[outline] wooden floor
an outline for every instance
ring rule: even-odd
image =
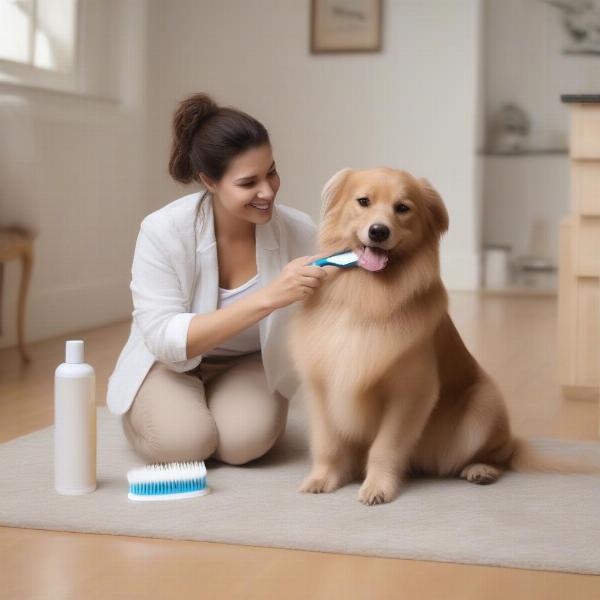
[[[600,577],[443,563],[376,558],[218,544],[30,530],[0,527],[0,599],[48,599],[165,598],[178,596],[225,598],[308,598],[312,599],[355,598],[441,598],[517,600],[521,599],[600,598]],[[495,297],[469,293],[451,294],[451,313],[470,350],[496,379],[505,394],[516,433],[531,436],[548,436],[572,439],[597,439],[598,409],[596,402],[563,400],[557,383],[556,356],[556,299],[551,297]],[[33,364],[22,367],[16,349],[0,350],[0,443],[53,423],[53,371],[63,359],[64,339],[82,338],[86,341],[87,360],[96,368],[98,384],[98,405],[104,404],[106,381],[129,331],[129,323],[120,323],[75,333],[31,345]]]

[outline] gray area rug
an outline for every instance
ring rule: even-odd
[[[207,482],[213,493],[199,498],[165,502],[136,503],[127,499],[126,470],[142,464],[129,448],[118,419],[105,408],[98,408],[98,489],[89,495],[72,497],[56,495],[53,485],[53,426],[0,445],[0,524],[15,527],[216,542],[374,556],[404,558],[595,574],[600,574],[600,475],[506,474],[495,485],[479,486],[460,480],[422,479],[409,481],[398,499],[390,504],[368,507],[357,502],[358,482],[329,495],[300,495],[296,490],[309,468],[306,419],[303,406],[294,400],[291,405],[287,431],[276,447],[266,456],[240,468],[209,460]],[[600,458],[600,443],[536,439],[535,446],[546,451],[569,456],[582,455]]]

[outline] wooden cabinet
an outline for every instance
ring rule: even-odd
[[[572,212],[584,216],[596,216],[600,217],[600,203],[599,199],[600,191],[600,160],[595,160],[571,159],[571,167],[570,171],[571,179],[571,190]]]
[[[571,102],[570,149],[572,159],[590,159],[597,160],[600,156],[600,101],[592,102]]]
[[[561,221],[560,232],[559,288],[559,376],[561,385],[567,394],[583,392],[596,398],[600,389],[600,97],[563,97],[570,105],[570,124],[571,193],[570,214]]]
[[[589,217],[581,215],[576,216],[574,221],[573,234],[573,240],[575,247],[575,275],[582,277],[587,277],[598,278],[598,273],[600,273],[600,218],[596,217]]]

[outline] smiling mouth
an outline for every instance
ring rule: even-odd
[[[266,202],[268,203],[252,203],[248,206],[250,206],[262,212],[266,212],[270,209],[271,205],[271,203]]]
[[[374,272],[380,271],[384,269],[388,262],[388,251],[381,248],[362,245],[356,252],[358,259],[358,265],[364,269]]]

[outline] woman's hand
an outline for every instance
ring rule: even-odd
[[[316,255],[314,256],[305,256],[294,259],[287,264],[277,278],[261,290],[268,304],[273,310],[284,307],[297,301],[306,299],[314,293],[328,276],[327,267],[309,266],[313,262],[328,255]],[[332,270],[338,268],[333,266]]]

